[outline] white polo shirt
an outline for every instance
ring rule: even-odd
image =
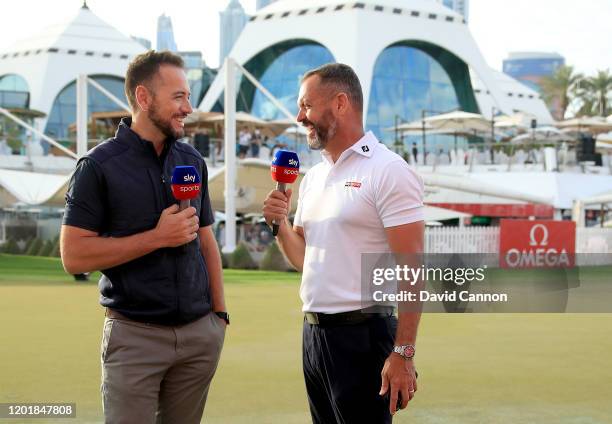
[[[356,143],[341,154],[336,163],[332,163],[329,153],[322,151],[323,161],[308,170],[300,185],[298,204],[294,224],[304,228],[306,248],[300,294],[303,304],[303,311],[331,313],[346,312],[363,308],[361,282],[361,253],[390,252],[385,228],[424,220],[423,197],[424,188],[422,180],[399,155],[394,154],[369,131]]]

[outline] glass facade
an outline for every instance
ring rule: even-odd
[[[29,88],[25,79],[18,75],[14,74],[8,74],[0,77],[0,107],[9,108],[9,109],[16,108],[26,109],[29,108]]]
[[[68,85],[59,93],[54,102],[46,126],[45,133],[58,139],[69,139],[69,125],[76,123],[76,82],[73,82]],[[87,90],[88,98],[88,114],[95,112],[115,111],[121,108],[98,90],[89,85]],[[93,76],[92,78],[113,94],[118,98],[126,103],[127,101],[124,91],[124,80],[118,77],[106,76]]]
[[[297,99],[301,77],[309,70],[324,64],[336,61],[328,49],[320,45],[311,43],[290,46],[274,46],[259,54],[253,59],[247,63],[246,68],[293,114],[297,114]],[[240,95],[244,105],[250,105],[250,113],[256,116],[267,120],[282,119],[286,118],[270,100],[258,90],[249,89],[250,83],[242,83]]]
[[[540,84],[543,77],[550,76],[561,66],[565,65],[565,60],[563,57],[521,58],[512,58],[512,57],[503,61],[503,72],[520,81],[537,92],[541,93],[541,88]]]
[[[470,81],[468,68],[462,61],[450,53],[438,47],[419,42],[395,44],[384,50],[377,59],[374,69],[366,121],[366,128],[374,132],[380,140],[393,145],[395,132],[385,130],[395,125],[396,117],[403,122],[409,122],[421,119],[423,110],[428,116],[459,109],[471,112],[478,112]],[[443,146],[454,137],[437,135],[432,141],[439,140]],[[413,143],[413,136],[403,141]]]

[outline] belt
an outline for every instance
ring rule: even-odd
[[[366,309],[332,314],[315,312],[305,312],[305,319],[309,324],[316,325],[353,325],[362,323],[376,317],[388,317],[394,314],[394,307],[380,307],[375,309]]]
[[[124,315],[112,309],[108,308],[106,308],[106,317],[113,319],[117,319],[122,320],[133,321]]]

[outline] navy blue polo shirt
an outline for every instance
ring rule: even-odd
[[[78,162],[67,192],[63,224],[97,232],[102,237],[125,237],[155,228],[163,210],[177,202],[172,195],[170,181],[175,166],[192,165],[199,171],[203,188],[198,197],[190,201],[200,219],[200,227],[211,225],[214,221],[207,184],[208,172],[202,156],[190,145],[170,139],[166,140],[163,154],[158,156],[152,143],[141,138],[130,129],[131,119],[123,119],[115,136],[99,144]],[[159,249],[122,265],[103,270],[99,284],[101,306],[109,307],[134,320],[165,325],[176,325],[191,322],[207,314],[211,308],[208,272],[197,238],[184,247]]]

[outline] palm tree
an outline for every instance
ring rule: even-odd
[[[607,98],[612,91],[612,75],[609,70],[602,71],[598,71],[596,76],[587,78],[584,83],[584,87],[590,94],[590,98],[593,99],[593,108],[598,116],[606,116],[609,114],[608,107],[609,103]]]
[[[566,110],[571,101],[571,94],[575,89],[578,82],[584,78],[582,74],[574,72],[574,67],[563,65],[558,68],[552,76],[544,77],[541,82],[541,86],[544,99],[551,110],[555,105],[557,110],[556,118],[560,120],[564,118]]]

